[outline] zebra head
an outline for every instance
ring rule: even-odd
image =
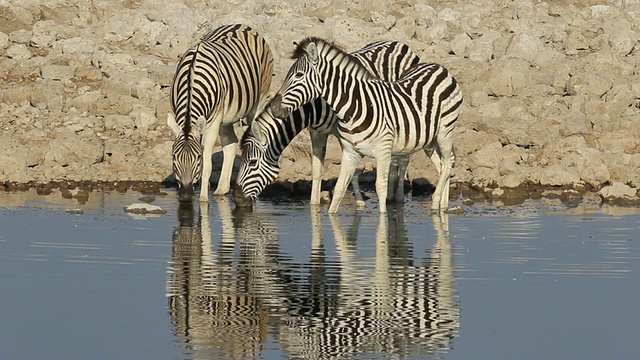
[[[200,140],[202,127],[204,126],[204,117],[200,117],[194,126],[180,126],[176,121],[173,115],[169,113],[167,119],[167,124],[175,135],[175,139],[172,148],[172,165],[174,174],[178,183],[178,198],[182,201],[189,201],[193,200],[194,194],[194,185],[201,179],[202,155],[203,149]]]
[[[241,156],[242,160],[241,165],[236,182],[236,186],[233,192],[233,199],[237,206],[252,206],[253,202],[264,189],[268,185],[273,182],[279,173],[280,169],[278,162],[278,154],[273,155],[270,149],[270,143],[268,135],[268,129],[265,124],[265,119],[274,118],[270,111],[264,110],[251,124],[244,134],[240,142]]]
[[[283,118],[296,109],[309,102],[321,96],[321,91],[320,74],[318,70],[320,63],[319,49],[318,44],[326,44],[318,38],[307,38],[299,44],[294,43],[295,49],[292,58],[296,60],[289,70],[283,84],[274,97],[270,106],[274,115],[279,118]]]

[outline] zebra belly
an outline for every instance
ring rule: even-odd
[[[355,150],[360,155],[369,157],[376,158],[380,151],[380,147],[378,142],[371,142],[365,141],[357,143],[352,142],[347,139],[343,138],[341,139],[347,143],[342,146],[349,146]],[[391,155],[399,155],[399,156],[412,154],[422,149],[422,147],[403,148],[399,147],[392,147],[391,151]]]
[[[409,155],[421,150],[426,147],[426,143],[420,142],[416,144],[415,141],[409,141],[409,145],[406,144],[406,140],[404,138],[395,140],[392,148],[392,155]]]

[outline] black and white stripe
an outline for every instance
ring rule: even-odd
[[[448,227],[448,214],[432,214],[436,239],[435,245],[425,253],[417,253],[408,237],[402,207],[398,207],[379,217],[375,233],[375,256],[362,256],[358,250],[361,227],[361,212],[355,212],[351,227],[346,229],[342,226],[341,217],[329,216],[335,242],[336,260],[339,264],[336,273],[327,269],[309,276],[309,286],[299,288],[302,293],[292,297],[297,302],[291,304],[288,313],[292,315],[280,331],[280,338],[291,357],[309,359],[336,359],[359,358],[368,353],[394,353],[398,359],[421,355],[425,358],[452,348],[454,338],[458,336],[460,325],[460,314],[455,286],[454,266]],[[320,262],[323,255],[317,255],[316,261]],[[315,254],[323,254],[320,248]],[[322,228],[321,221],[316,227]]]
[[[167,123],[176,137],[172,148],[173,170],[179,185],[179,198],[190,200],[193,196],[193,185],[201,179],[200,200],[207,201],[209,180],[212,170],[211,158],[216,139],[220,136],[224,156],[221,174],[214,194],[221,195],[229,191],[231,173],[238,140],[231,125],[246,117],[250,122],[263,105],[262,103],[270,87],[273,69],[273,59],[270,48],[262,36],[250,27],[242,24],[235,24],[222,26],[206,34],[198,44],[186,51],[178,64],[171,91],[171,100],[172,112],[168,114]]]
[[[445,210],[448,206],[450,175],[454,162],[452,131],[458,118],[463,99],[459,85],[446,68],[437,64],[420,63],[403,73],[397,81],[391,82],[377,79],[351,55],[320,38],[307,38],[298,45],[293,56],[297,59],[290,69],[282,86],[271,105],[274,114],[281,117],[320,96],[335,110],[339,119],[338,132],[343,148],[341,169],[329,212],[336,213],[345,192],[347,185],[363,155],[376,158],[376,190],[381,200],[386,198],[392,155],[402,159],[399,171],[405,171],[410,154],[423,149],[439,170],[440,176],[433,198],[432,209]],[[380,212],[386,212],[385,201],[379,201]]]
[[[256,119],[245,133],[240,143],[243,161],[237,180],[241,193],[235,193],[236,197],[246,197],[253,200],[276,178],[280,170],[278,160],[281,154],[288,145],[302,130],[309,128],[312,142],[312,188],[310,204],[320,204],[320,190],[327,140],[330,133],[336,134],[338,119],[333,111],[322,98],[316,98],[288,115],[285,121],[275,118],[269,109],[265,109]],[[353,57],[374,76],[393,81],[399,78],[404,71],[419,62],[419,57],[405,44],[395,41],[378,41],[352,53]],[[352,183],[359,205],[364,205],[358,186],[358,178],[354,175]],[[404,172],[398,176],[403,180]],[[396,180],[395,185],[404,183]]]

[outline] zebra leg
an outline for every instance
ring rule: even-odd
[[[452,169],[455,164],[455,154],[453,150],[453,146],[452,145],[451,150],[449,157],[449,161],[447,165],[448,169],[445,170],[449,173],[448,174],[446,179],[446,183],[443,190],[443,195],[441,200],[442,206],[441,204],[441,209],[448,209],[448,205],[450,190],[450,181],[451,175],[450,177],[451,171]],[[451,140],[453,143],[452,139]]]
[[[310,202],[311,205],[320,205],[320,198],[322,178],[326,153],[326,146],[329,133],[322,133],[309,129],[312,145],[312,188]]]
[[[343,148],[341,167],[337,182],[335,186],[333,196],[329,210],[329,213],[336,214],[340,204],[346,192],[348,184],[350,181],[358,165],[362,158],[359,154],[354,151],[349,151]]]
[[[396,192],[399,185],[398,170],[398,157],[392,156],[391,158],[389,174],[388,181],[388,191],[386,199],[387,202],[391,202],[394,201],[394,197]]]
[[[410,158],[409,156],[402,156],[397,158],[397,169],[396,173],[397,179],[397,185],[395,189],[395,202],[400,203],[404,202],[404,184],[408,166]]]
[[[217,187],[214,193],[215,196],[222,196],[229,192],[230,188],[230,184],[234,161],[236,156],[238,140],[233,128],[233,124],[222,124],[220,127],[219,132],[223,153],[223,161],[220,176]]]
[[[435,167],[438,173],[439,175],[442,171],[441,166],[440,155],[437,150],[435,152],[435,147],[430,145],[430,146],[424,149],[425,153],[430,160],[431,160]]]
[[[366,204],[362,195],[361,188],[360,190],[359,183],[359,176],[360,176],[362,172],[362,168],[357,168],[354,173],[351,180],[352,190],[353,188],[355,199],[356,197],[356,207],[359,208],[364,208]]]
[[[378,196],[379,202],[379,209],[380,213],[386,213],[386,199],[387,199],[389,179],[388,179],[390,170],[391,162],[391,158],[390,149],[386,149],[388,150],[384,151],[376,157],[376,192]]]
[[[220,127],[220,120],[213,120],[209,128],[204,129],[202,140],[203,151],[202,164],[202,171],[199,202],[207,202],[209,199],[208,195],[209,189],[209,182],[212,171],[212,159],[213,151]]]
[[[450,178],[451,169],[452,169],[455,158],[453,151],[453,138],[450,136],[445,136],[437,135],[437,147],[436,151],[440,157],[441,164],[440,169],[440,176],[434,193],[432,199],[431,209],[443,211],[448,208],[448,202]]]

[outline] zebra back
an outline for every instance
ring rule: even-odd
[[[273,58],[269,47],[264,38],[249,26],[240,24],[234,24],[220,27],[209,32],[203,36],[198,44],[186,51],[178,64],[171,92],[171,104],[177,123],[187,134],[201,115],[209,121],[213,112],[223,110],[235,121],[246,115],[269,90],[273,71]]]

